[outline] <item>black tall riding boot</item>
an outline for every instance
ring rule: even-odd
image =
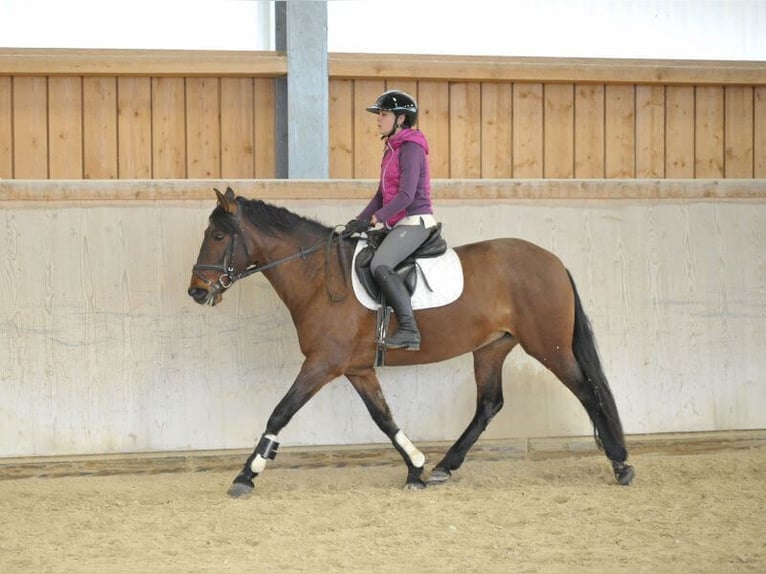
[[[386,347],[393,349],[401,348],[415,351],[420,349],[420,334],[414,316],[411,303],[410,295],[402,279],[387,266],[379,266],[375,271],[375,278],[378,285],[385,295],[387,304],[392,307],[397,316],[399,327],[397,332],[386,338]]]

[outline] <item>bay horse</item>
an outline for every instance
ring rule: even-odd
[[[465,460],[466,455],[503,404],[502,369],[505,357],[518,345],[552,372],[578,399],[591,419],[597,443],[606,452],[618,484],[629,485],[634,477],[634,468],[626,463],[628,455],[617,407],[600,363],[592,330],[570,273],[554,254],[527,241],[509,238],[482,241],[455,248],[464,270],[464,290],[457,300],[443,307],[415,311],[423,342],[419,351],[387,350],[386,364],[401,366],[434,363],[472,352],[477,393],[475,414],[465,430],[432,470],[426,482],[423,477],[425,457],[395,423],[375,372],[376,342],[376,313],[363,307],[354,296],[338,297],[351,289],[351,255],[357,242],[320,223],[262,201],[237,197],[230,187],[223,193],[215,189],[217,204],[210,217],[187,293],[198,303],[216,305],[235,281],[261,271],[289,309],[305,359],[293,384],[271,413],[259,442],[227,492],[235,498],[252,493],[255,479],[276,456],[279,433],[291,419],[321,388],[338,377],[345,376],[361,398],[375,422],[407,464],[406,488],[419,488],[448,481]]]

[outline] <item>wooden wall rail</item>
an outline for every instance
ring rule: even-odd
[[[641,179],[681,179],[766,178],[766,62],[659,61],[354,54],[330,54],[330,178],[376,178],[380,149],[374,123],[364,109],[383,90],[394,87],[412,92],[421,102],[420,126],[430,139],[433,177],[447,179]],[[275,177],[275,79],[287,73],[285,54],[273,52],[189,52],[181,51],[0,49],[0,179],[242,179]]]
[[[330,76],[336,78],[361,79],[416,78],[424,80],[477,81],[512,81],[551,82],[704,85],[766,85],[766,63],[746,61],[712,61],[623,59],[465,56],[438,55],[331,53],[328,58]],[[192,77],[203,76],[278,76],[287,74],[287,61],[284,52],[257,51],[131,50],[101,50],[0,48],[0,75],[75,75],[90,76],[171,75]]]
[[[29,76],[161,76],[206,77],[230,76],[267,77],[284,76],[287,72],[287,61],[284,53],[255,51],[136,50],[89,50],[67,49],[12,49],[0,49],[0,75]]]
[[[52,202],[81,203],[95,203],[149,201],[214,200],[213,188],[225,189],[229,185],[240,195],[265,200],[352,200],[365,201],[376,184],[376,180],[251,180],[150,180],[0,180],[0,207],[15,202],[46,205]],[[766,182],[758,180],[477,180],[434,180],[432,192],[436,202],[454,200],[478,201],[529,200],[575,200],[749,200],[766,201]]]
[[[524,82],[604,83],[698,85],[766,85],[766,63],[747,61],[707,61],[526,57],[411,55],[329,54],[330,75],[337,78],[382,79],[402,77],[427,80]]]

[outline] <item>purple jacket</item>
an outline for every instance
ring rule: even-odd
[[[426,138],[418,129],[403,129],[388,139],[381,164],[381,175],[377,192],[357,218],[367,220],[375,215],[377,220],[391,227],[405,216],[427,214],[433,214],[430,190],[430,170],[428,160],[429,145]]]

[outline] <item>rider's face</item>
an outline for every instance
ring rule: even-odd
[[[381,136],[386,136],[392,132],[396,121],[396,116],[393,112],[389,111],[380,111],[377,115],[377,121],[378,131]]]

